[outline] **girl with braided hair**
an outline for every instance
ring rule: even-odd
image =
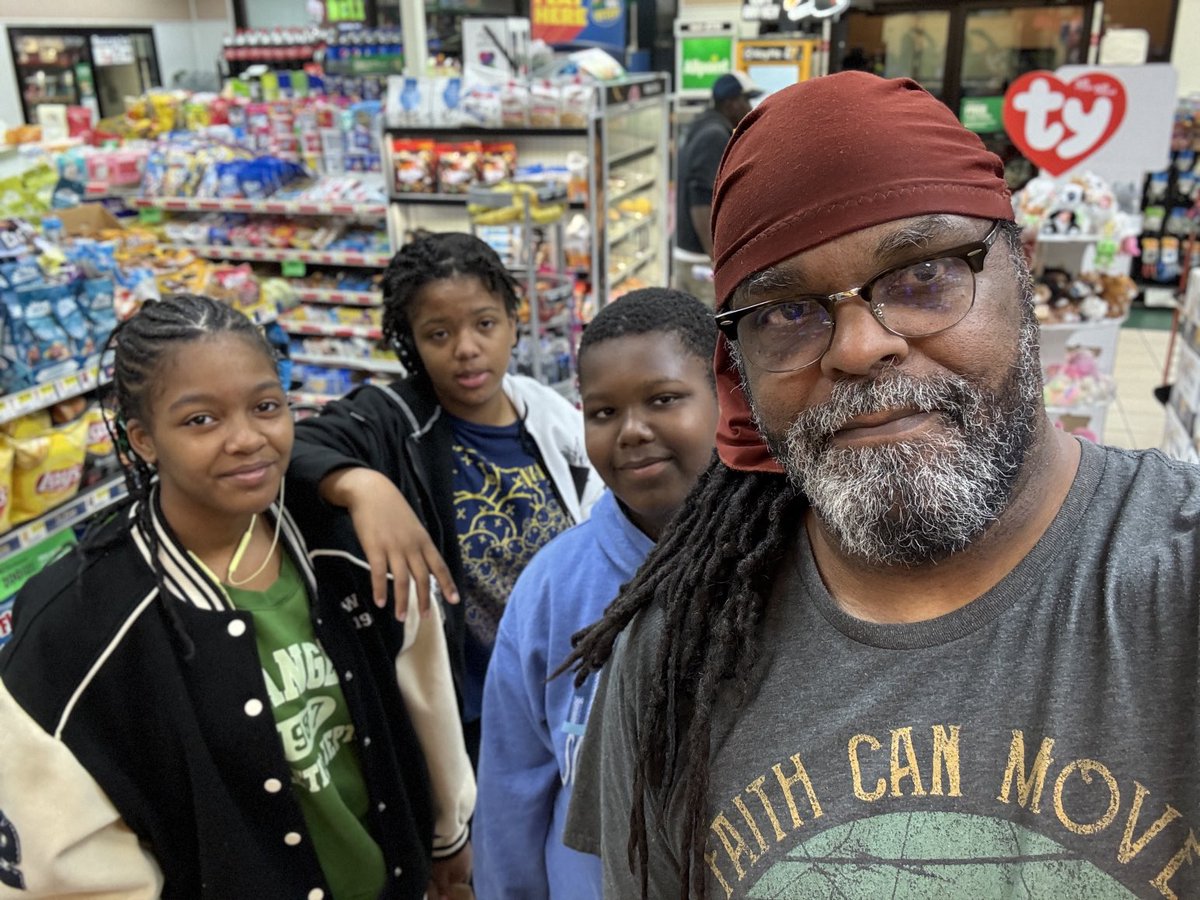
[[[489,245],[469,234],[439,233],[417,238],[396,253],[385,275],[383,332],[409,373],[402,381],[361,387],[299,425],[289,482],[313,509],[322,509],[349,552],[362,553],[371,564],[375,602],[382,605],[387,577],[414,583],[424,599],[433,576],[447,602],[450,651],[469,751],[476,757],[484,680],[502,612],[515,579],[539,547],[586,516],[603,487],[587,458],[580,413],[556,392],[530,378],[507,373],[517,339],[515,282]]]
[[[309,549],[282,501],[294,430],[274,353],[255,324],[219,301],[187,294],[147,304],[113,333],[112,430],[123,459],[130,500],[99,523],[70,554],[30,580],[15,599],[13,638],[0,660],[0,884],[27,897],[92,896],[208,898],[252,897],[417,898],[445,895],[451,873],[433,862],[434,840],[452,833],[463,847],[474,791],[454,702],[443,630],[375,615],[355,600],[365,566],[327,549]]]

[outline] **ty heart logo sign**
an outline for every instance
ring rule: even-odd
[[[1050,71],[1034,71],[1022,75],[1009,88],[1004,97],[1003,122],[1008,136],[1029,160],[1053,176],[1059,176],[1099,150],[1114,135],[1126,115],[1126,91],[1120,80],[1105,73],[1088,73],[1065,83]]]

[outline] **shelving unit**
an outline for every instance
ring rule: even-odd
[[[335,289],[297,288],[295,292],[296,299],[302,302],[336,305],[368,307],[379,306],[382,302],[382,297],[380,293],[365,291],[352,291]]]
[[[1177,368],[1167,408],[1166,422],[1162,448],[1168,455],[1192,463],[1200,463],[1200,416],[1196,415],[1200,407],[1200,266],[1189,270],[1179,312],[1178,327],[1175,337],[1177,345]]]
[[[292,361],[300,364],[353,369],[361,371],[402,376],[406,375],[404,367],[398,362],[380,359],[329,356],[316,354],[292,353],[291,357]]]
[[[348,251],[332,251],[302,250],[287,248],[263,248],[208,245],[175,244],[167,245],[173,249],[188,250],[197,255],[209,259],[260,262],[302,262],[306,264],[350,267],[385,268],[392,257],[387,253],[368,253]]]
[[[296,215],[383,219],[387,211],[387,204],[318,203],[291,201],[195,198],[179,197],[139,197],[130,197],[129,205],[138,209],[156,209],[179,212],[222,212],[256,214]]]
[[[17,553],[34,546],[82,522],[102,510],[115,504],[127,496],[127,490],[122,476],[116,476],[84,491],[38,518],[25,523],[0,536],[0,563],[5,562]]]
[[[57,403],[89,392],[109,382],[107,374],[102,376],[98,362],[86,367],[79,372],[68,375],[35,387],[24,389],[18,392],[0,397],[0,424],[6,423],[27,414],[35,412]]]
[[[653,263],[648,279],[665,285],[668,273],[669,250],[667,229],[668,175],[669,76],[662,74],[638,75],[597,86],[592,111],[586,128],[501,128],[416,126],[386,128],[384,169],[392,173],[391,138],[429,139],[438,142],[467,141],[511,141],[516,145],[518,165],[561,165],[569,152],[576,151],[587,159],[587,197],[583,202],[573,201],[569,207],[585,215],[589,228],[591,265],[585,269],[564,269],[565,273],[581,275],[589,280],[593,305],[600,306],[634,273]],[[419,228],[437,231],[467,229],[466,196],[392,191],[389,232],[398,237]],[[641,194],[648,198],[647,222],[631,229],[624,222],[610,222],[610,214],[620,212],[619,204]],[[626,259],[622,266],[613,257]]]
[[[282,315],[278,321],[288,334],[348,338],[363,338],[375,340],[382,340],[382,333],[380,329],[369,326],[300,321]]]

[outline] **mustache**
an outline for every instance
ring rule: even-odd
[[[804,411],[794,420],[789,430],[793,435],[804,435],[811,441],[827,441],[852,419],[895,409],[910,408],[923,412],[943,414],[953,425],[966,429],[978,420],[979,392],[966,379],[946,373],[919,378],[890,369],[869,380],[843,381],[834,383],[829,400]]]

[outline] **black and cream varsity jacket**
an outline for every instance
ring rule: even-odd
[[[97,536],[31,580],[21,591],[14,607],[14,637],[0,655],[0,897],[279,898],[319,900],[330,895],[295,798],[258,658],[252,616],[233,608],[223,590],[190,559],[159,515],[153,516],[166,592],[156,584],[148,543],[130,510],[104,525]],[[388,864],[388,898],[421,898],[428,885],[431,855],[450,855],[465,845],[475,786],[458,722],[442,627],[423,627],[411,597],[408,630],[357,592],[366,564],[338,551],[306,550],[291,518],[284,513],[281,539],[309,586],[315,635],[336,667],[356,731],[358,751],[371,802],[370,828]]]

